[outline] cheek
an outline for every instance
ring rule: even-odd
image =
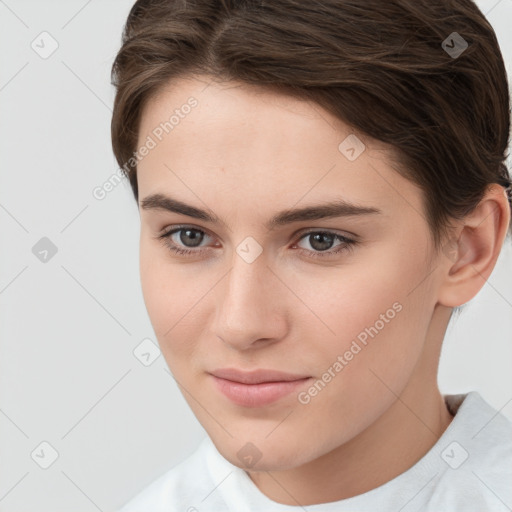
[[[282,315],[288,315],[291,328],[296,333],[297,349],[308,356],[311,372],[319,376],[333,366],[339,356],[344,356],[343,378],[332,379],[353,390],[357,388],[362,393],[368,393],[377,380],[371,369],[390,386],[399,385],[419,354],[420,346],[419,327],[426,312],[423,302],[417,300],[425,293],[422,287],[408,295],[420,278],[421,271],[418,263],[397,252],[390,251],[386,258],[381,251],[376,265],[366,260],[344,267],[311,269],[307,272],[300,268],[283,268],[279,270],[285,282],[293,284],[293,295],[288,290],[276,291]],[[142,289],[147,310],[155,333],[168,363],[187,358],[187,364],[192,365],[194,350],[198,349],[211,317],[222,298],[212,290],[218,283],[219,274],[203,269],[200,273],[192,272],[191,264],[175,262],[157,242],[142,239],[140,251],[140,268]]]
[[[165,272],[165,265],[162,263],[161,258],[157,251],[150,247],[150,242],[142,242],[140,249],[140,274],[142,291],[146,308],[157,337],[160,337],[169,327],[169,312],[174,311],[170,302],[172,299],[171,289],[169,285],[170,275]]]
[[[165,253],[165,249],[159,247],[155,248],[144,242],[141,246],[140,255],[140,274],[142,291],[146,308],[153,328],[164,356],[170,366],[181,358],[189,360],[201,338],[201,332],[205,324],[205,319],[200,317],[202,309],[201,301],[207,300],[207,296],[203,297],[215,284],[214,276],[204,276],[200,279],[194,279],[194,275],[187,264],[172,262]]]
[[[391,255],[388,262],[382,259],[372,266],[368,261],[355,262],[349,266],[329,269],[324,269],[320,272],[298,273],[294,278],[293,292],[311,309],[302,327],[317,333],[316,337],[321,343],[315,344],[321,354],[326,348],[339,352],[350,348],[351,340],[358,338],[363,344],[372,332],[375,338],[386,338],[386,333],[395,332],[404,327],[404,311],[413,296],[406,296],[412,287],[409,283],[413,281],[407,262],[398,262]]]
[[[319,341],[309,360],[316,361],[317,376],[322,382],[316,386],[320,391],[311,390],[317,407],[330,407],[335,404],[349,416],[365,421],[365,411],[372,410],[372,414],[379,414],[394,398],[393,392],[398,393],[405,387],[421,355],[431,312],[425,304],[425,289],[423,285],[410,293],[425,275],[419,263],[398,254],[392,254],[388,259],[382,258],[377,265],[355,265],[341,277],[333,279],[328,286],[318,281],[314,294],[309,291],[309,300],[316,298],[314,310],[330,330],[325,329],[315,319],[315,327],[326,333],[316,337]],[[304,285],[303,294],[309,289]]]

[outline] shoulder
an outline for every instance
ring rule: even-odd
[[[458,413],[436,447],[437,455],[442,462],[440,471],[435,479],[435,490],[430,497],[427,510],[454,510],[454,506],[461,507],[468,512],[485,510],[489,512],[503,510],[504,504],[512,504],[512,422],[499,411],[486,402],[478,392],[473,391],[465,395],[449,395],[445,397],[448,404],[452,404]]]
[[[202,488],[210,492],[212,488],[207,463],[208,459],[211,455],[213,444],[209,438],[205,438],[190,456],[163,474],[151,483],[132,499],[123,506],[118,512],[156,512],[174,510],[195,510],[191,506],[197,499],[197,495],[201,493]]]

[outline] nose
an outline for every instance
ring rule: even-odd
[[[212,328],[214,334],[232,348],[238,350],[245,350],[274,343],[284,336],[287,326],[286,314],[284,302],[286,289],[268,265],[266,259],[261,255],[250,264],[242,258],[235,254],[232,267],[216,289],[216,302],[215,317]]]

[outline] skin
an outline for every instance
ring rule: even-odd
[[[337,147],[353,130],[317,105],[260,88],[233,82],[220,84],[205,76],[178,80],[147,102],[140,124],[139,148],[153,129],[194,96],[199,102],[138,164],[139,206],[148,195],[159,193],[212,212],[225,222],[216,224],[161,209],[141,208],[140,267],[144,301],[163,355],[188,404],[220,452],[230,462],[245,469],[259,490],[277,503],[308,505],[340,500],[372,490],[404,472],[427,453],[452,420],[438,388],[436,376],[441,345],[453,307],[466,303],[480,290],[495,266],[511,215],[502,187],[493,185],[472,215],[454,224],[453,235],[461,243],[455,252],[434,254],[422,202],[422,191],[393,170],[393,148],[356,133],[367,149],[354,161],[349,161]],[[366,327],[372,326],[397,302],[403,307],[308,404],[299,403],[296,392],[264,407],[249,408],[234,404],[216,389],[208,372],[223,367],[276,369],[319,379]],[[382,210],[382,214],[303,221],[269,230],[263,226],[276,212],[340,198]],[[310,229],[327,230],[360,241],[353,249],[319,259],[309,255],[323,252],[305,232]],[[179,247],[204,252],[186,256],[173,253],[157,236],[183,224],[204,234],[198,248],[182,230],[171,238]],[[250,264],[236,253],[236,247],[250,235],[259,243],[263,252]],[[246,467],[236,453],[250,441],[262,455],[253,467]],[[341,244],[335,238],[326,250],[333,252]]]

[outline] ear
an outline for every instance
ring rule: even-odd
[[[508,230],[511,214],[508,198],[505,189],[497,184],[491,184],[484,196],[474,211],[466,216],[459,224],[451,238],[443,247],[441,262],[445,270],[442,275],[438,295],[438,302],[448,307],[454,307],[459,306],[471,300],[483,286],[491,274],[501,251]]]

